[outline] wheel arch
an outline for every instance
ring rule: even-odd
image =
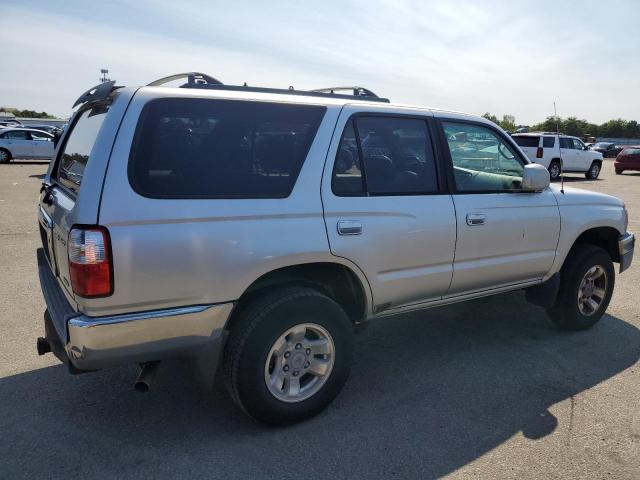
[[[321,261],[284,266],[271,270],[261,275],[247,287],[238,300],[238,305],[245,303],[260,294],[272,289],[290,285],[304,286],[315,289],[331,298],[341,305],[354,324],[360,324],[368,319],[372,303],[370,288],[367,281],[347,265],[338,262]],[[232,314],[226,328],[231,329],[237,316]]]
[[[582,232],[574,241],[569,253],[579,245],[586,244],[594,245],[603,248],[610,256],[613,262],[620,262],[620,254],[618,248],[618,240],[620,233],[616,228],[608,226],[600,226],[596,227],[590,228]]]

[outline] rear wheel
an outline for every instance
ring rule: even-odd
[[[0,163],[7,163],[12,159],[11,154],[8,150],[4,149],[0,149]]]
[[[287,287],[272,291],[255,299],[245,306],[240,306],[237,321],[231,331],[224,354],[223,367],[227,388],[234,401],[248,415],[260,421],[273,424],[288,424],[312,417],[324,409],[341,390],[349,374],[353,352],[353,325],[344,311],[334,300],[313,289],[301,287]]]
[[[619,169],[615,169],[615,174],[617,175],[621,175],[623,172],[623,170]]]
[[[593,162],[591,166],[587,172],[585,173],[585,177],[588,179],[594,180],[598,178],[599,174],[600,174],[601,166],[599,162]]]
[[[548,169],[550,174],[550,180],[552,181],[556,180],[560,177],[561,173],[561,169],[560,164],[558,161],[552,161],[550,164]]]
[[[561,285],[555,304],[547,312],[550,319],[559,328],[565,330],[581,330],[590,328],[601,318],[608,306],[613,292],[615,281],[615,274],[612,261],[608,253],[603,249],[593,245],[586,244],[574,246],[561,270]]]

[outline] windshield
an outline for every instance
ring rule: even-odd
[[[594,148],[606,148],[610,145],[612,144],[604,142],[599,142],[594,145]]]

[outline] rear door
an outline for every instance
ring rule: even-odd
[[[9,130],[4,135],[5,143],[6,143],[14,158],[33,158],[33,147],[30,133],[24,130]]]
[[[376,311],[439,299],[445,294],[451,281],[456,231],[454,206],[451,197],[443,187],[436,164],[430,112],[402,111],[381,108],[374,111],[363,112],[356,106],[346,106],[341,113],[329,152],[322,184],[322,196],[326,227],[332,254],[351,260],[364,272],[371,286]]]
[[[562,162],[562,166],[563,170],[568,171],[573,171],[577,169],[578,164],[578,160],[576,157],[577,150],[576,150],[572,139],[567,137],[560,137],[560,151]]]

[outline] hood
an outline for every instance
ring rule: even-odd
[[[561,193],[561,185],[558,183],[554,183],[549,187],[555,195],[559,205],[603,205],[618,206],[622,208],[624,204],[622,200],[616,197],[609,195],[567,186],[564,187],[564,194]]]

